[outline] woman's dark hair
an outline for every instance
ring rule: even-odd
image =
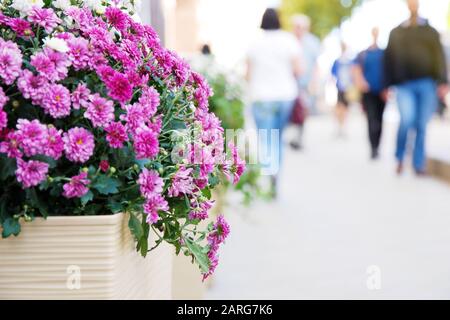
[[[261,25],[261,29],[266,30],[277,30],[281,28],[281,25],[278,13],[275,9],[271,8],[267,8],[263,16]]]
[[[211,55],[212,53],[210,46],[208,44],[204,44],[201,49],[201,53],[204,55]]]

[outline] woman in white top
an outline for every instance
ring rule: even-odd
[[[265,175],[272,175],[272,194],[276,197],[277,176],[280,169],[283,149],[283,132],[289,121],[295,101],[299,92],[297,78],[301,73],[300,56],[300,45],[293,35],[281,30],[279,17],[277,11],[273,9],[267,9],[263,17],[261,27],[263,34],[251,47],[248,53],[248,70],[247,77],[249,84],[253,115],[259,132],[259,161],[262,166]]]

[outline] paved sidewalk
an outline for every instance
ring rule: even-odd
[[[346,140],[338,140],[332,135],[335,127],[332,117],[311,118],[307,128],[306,149],[301,153],[288,152],[283,175],[281,200],[270,204],[259,202],[249,209],[236,207],[229,209],[228,218],[232,226],[232,233],[221,253],[221,264],[217,271],[214,284],[206,297],[212,299],[284,299],[335,298],[339,299],[426,298],[450,298],[450,186],[430,178],[418,179],[409,171],[401,179],[394,174],[395,163],[392,158],[395,125],[391,123],[385,131],[381,162],[368,161],[368,150],[365,123],[359,114],[352,117]],[[381,290],[369,290],[367,286],[367,267],[376,265],[381,272]]]

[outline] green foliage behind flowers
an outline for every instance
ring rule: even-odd
[[[204,277],[210,276],[217,264],[218,250],[230,231],[222,216],[205,231],[198,224],[208,217],[208,212],[212,207],[211,190],[220,183],[223,175],[239,179],[246,165],[236,156],[236,147],[225,149],[223,131],[217,118],[208,110],[208,100],[212,93],[206,81],[175,53],[164,48],[152,28],[133,21],[128,10],[136,11],[132,1],[95,2],[71,1],[41,1],[5,0],[0,7],[0,228],[3,237],[20,235],[20,223],[31,221],[36,217],[76,215],[105,215],[126,212],[130,213],[129,227],[135,237],[138,251],[144,256],[163,242],[171,243],[178,253],[183,252],[197,262]],[[148,239],[151,231],[157,235],[156,246],[150,249]]]
[[[290,18],[295,14],[305,14],[311,18],[311,31],[319,37],[324,38],[334,28],[339,26],[344,19],[350,16],[354,8],[364,0],[283,0],[280,11],[284,27],[290,28],[291,24]]]

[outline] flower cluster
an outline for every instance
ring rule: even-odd
[[[140,219],[143,225],[160,234],[156,246],[166,241],[187,252],[198,262],[205,277],[212,273],[217,263],[217,249],[228,233],[228,226],[222,216],[211,228],[206,251],[202,240],[206,233],[197,230],[198,224],[209,217],[208,212],[212,208],[211,191],[224,176],[236,183],[246,167],[233,145],[227,153],[220,121],[208,109],[208,100],[213,94],[206,81],[175,53],[164,48],[153,28],[136,21],[133,17],[138,1],[60,0],[55,1],[29,0],[9,0],[10,5],[0,7],[0,164],[2,171],[0,178],[0,223],[3,227],[3,236],[17,234],[19,219],[50,215],[77,214],[112,214],[126,211],[133,220]],[[148,232],[131,228],[136,238],[138,250],[145,256],[148,251]],[[51,202],[52,207],[42,205]]]

